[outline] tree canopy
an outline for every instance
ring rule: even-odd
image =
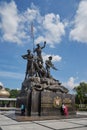
[[[5,88],[8,92],[9,90],[10,96],[10,98],[17,98],[17,97],[20,92],[20,90],[14,89]]]
[[[86,105],[87,101],[87,83],[83,82],[82,81],[79,85],[74,88],[74,89],[76,93],[76,103],[80,104],[84,104],[85,103]]]

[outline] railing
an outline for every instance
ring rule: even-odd
[[[14,107],[0,107],[0,111],[7,111],[16,110],[16,108]]]

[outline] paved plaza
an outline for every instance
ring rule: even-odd
[[[13,119],[8,117],[7,114],[8,113],[4,113],[0,112],[0,130],[87,130],[87,117],[84,116],[87,115],[87,112],[81,113],[77,113],[83,115],[83,117],[79,118],[70,118],[69,120],[68,116],[66,119],[51,120],[35,121],[27,121],[23,122],[23,121],[21,122],[14,120]]]

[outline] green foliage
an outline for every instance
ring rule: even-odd
[[[10,96],[10,98],[16,98],[20,92],[20,90],[14,89],[5,88],[8,92],[9,90]]]
[[[87,108],[80,108],[77,110],[82,111],[87,111]]]
[[[87,104],[75,104],[76,110],[81,111],[87,111]]]
[[[12,89],[11,91],[10,89],[10,98],[16,98],[18,96],[19,92],[20,91],[16,89]]]
[[[78,87],[77,85],[74,89],[76,92],[76,103],[78,104],[82,104],[87,103],[87,83],[81,82]]]
[[[9,88],[5,88],[5,91],[6,89],[9,93],[10,91],[10,89]]]

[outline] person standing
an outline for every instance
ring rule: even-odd
[[[21,107],[21,114],[22,116],[25,115],[25,106],[22,102]]]
[[[69,107],[65,106],[64,111],[64,115],[67,116],[68,116],[68,108]]]
[[[65,107],[64,103],[62,103],[61,110],[61,114],[64,115],[64,111]]]

